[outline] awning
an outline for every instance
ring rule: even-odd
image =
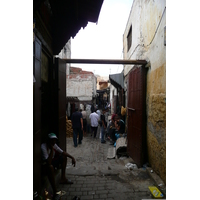
[[[71,37],[75,37],[75,36],[82,27],[84,28],[87,26],[88,22],[92,22],[96,23],[98,20],[99,14],[104,0],[67,0],[63,1],[59,0],[47,0],[49,1],[41,0],[33,0],[33,9],[34,13],[37,11],[41,13],[44,17],[48,17],[46,20],[47,26],[52,26],[49,31],[52,32],[53,40],[53,54],[58,55],[61,50]],[[43,6],[44,3],[48,9],[46,12]],[[45,12],[51,13],[49,18],[45,13]]]
[[[109,75],[109,79],[111,84],[116,88],[124,88],[124,77],[123,73],[118,73],[120,74],[115,74]]]
[[[53,38],[54,40],[53,45],[54,55],[57,55],[71,37],[75,37],[76,35],[82,27],[84,28],[87,26],[88,22],[92,22],[97,23],[98,19],[102,4],[103,4],[103,0],[72,0],[62,1],[58,0],[54,0],[52,4],[52,10],[54,15],[53,26]]]

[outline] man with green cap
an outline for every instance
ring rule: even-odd
[[[72,160],[72,164],[75,168],[76,162],[74,158],[74,157],[69,154],[61,149],[56,143],[57,139],[58,139],[56,135],[53,133],[49,133],[48,135],[47,142],[42,144],[41,146],[42,156],[42,173],[46,175],[47,175],[53,190],[54,195],[55,197],[57,192],[58,192],[56,187],[55,180],[54,169],[62,167],[61,168],[61,178],[60,183],[63,184],[73,184],[73,182],[65,177],[65,173],[67,161],[67,157],[71,158]]]

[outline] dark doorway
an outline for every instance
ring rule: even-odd
[[[127,146],[128,152],[130,156],[136,163],[140,168],[147,160],[147,154],[146,147],[147,149],[146,140],[146,71],[147,73],[146,67],[142,66],[140,67],[134,67],[132,71],[130,72],[128,82],[128,129],[127,136],[128,142]]]

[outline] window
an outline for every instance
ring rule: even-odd
[[[132,24],[131,26],[128,33],[127,40],[128,49],[127,52],[128,52],[131,46],[132,42]]]

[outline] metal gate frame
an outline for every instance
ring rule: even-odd
[[[128,92],[129,95],[128,100],[128,131],[127,138],[128,140],[127,149],[130,156],[136,163],[140,167],[147,158],[146,133],[146,77],[148,61],[144,60],[120,60],[100,59],[61,59],[67,63],[91,64],[114,64],[133,65],[131,64],[137,65],[130,71],[129,78],[129,90],[134,89],[134,85],[138,89],[140,86],[140,90],[135,89],[135,93],[139,94],[132,100],[129,91]],[[137,81],[137,77],[138,79],[140,81]],[[140,66],[139,68],[136,66]]]

